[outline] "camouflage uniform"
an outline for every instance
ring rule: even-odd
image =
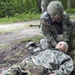
[[[2,75],[49,75],[49,73],[51,73],[55,72],[56,74],[57,75],[70,75],[71,71],[72,73],[73,67],[74,67],[73,62],[70,56],[69,56],[62,52],[58,50],[54,49],[55,50],[46,50],[42,52],[41,51],[38,55],[29,57],[30,58],[27,58],[20,63],[21,64],[15,65],[9,68],[5,74]]]
[[[51,1],[47,8],[47,11],[46,11],[41,15],[40,20],[41,29],[44,36],[47,40],[48,44],[48,48],[52,48],[56,45],[58,41],[62,40],[67,42],[69,45],[69,39],[71,34],[72,22],[70,19],[69,15],[65,12],[62,11],[64,10],[62,4],[58,1],[52,1],[52,4]],[[58,21],[54,21],[51,17],[51,16],[56,15],[57,14],[61,15],[61,17]]]
[[[42,13],[46,11],[47,7],[51,0],[41,0],[41,5]]]
[[[71,45],[74,51],[75,49],[75,21],[73,21],[73,25],[71,31],[71,38],[70,36]]]
[[[51,3],[49,2],[53,0],[41,0],[41,9],[43,14],[47,9],[48,4]]]
[[[68,53],[72,58],[75,62],[75,21],[73,21],[73,24],[71,29],[70,42],[70,51]]]

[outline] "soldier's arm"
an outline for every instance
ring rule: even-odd
[[[56,39],[57,37],[56,33],[54,36],[51,30],[53,29],[49,26],[49,24],[45,18],[43,16],[40,20],[41,29],[43,34],[48,40],[49,41],[55,46],[57,43]]]
[[[65,12],[64,11],[63,22],[63,30],[64,28],[63,33],[63,37],[64,41],[68,42],[71,34],[72,22],[70,19],[69,15]]]

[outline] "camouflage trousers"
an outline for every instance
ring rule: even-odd
[[[14,65],[9,69],[8,70],[6,74],[4,75],[43,75],[43,67],[39,67],[34,64],[32,60],[32,59],[29,58],[24,60],[18,65]],[[45,75],[46,75],[46,74],[45,73]]]

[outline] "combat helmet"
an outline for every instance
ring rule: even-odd
[[[47,8],[47,10],[48,14],[53,16],[58,14],[61,15],[63,14],[63,10],[64,10],[62,3],[59,1],[51,1]]]

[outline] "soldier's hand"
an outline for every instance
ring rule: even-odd
[[[43,25],[47,25],[46,21],[43,20],[42,23]]]
[[[41,24],[44,25],[49,25],[47,21],[45,20],[41,20]]]
[[[2,75],[1,73],[0,75]]]

